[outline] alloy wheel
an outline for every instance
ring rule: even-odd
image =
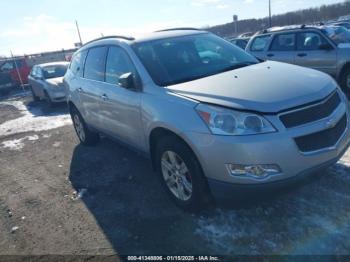
[[[78,136],[79,137],[81,141],[85,141],[85,134],[84,127],[82,122],[77,114],[75,114],[73,118],[74,126]]]
[[[161,169],[164,180],[168,188],[174,196],[180,200],[185,201],[189,200],[192,195],[192,181],[190,173],[185,163],[181,157],[172,151],[165,151],[161,158]]]

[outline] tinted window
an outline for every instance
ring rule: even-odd
[[[84,73],[84,77],[88,79],[99,81],[104,81],[105,62],[106,56],[107,47],[94,47],[96,48],[91,48],[88,53],[85,64]]]
[[[108,53],[106,64],[106,82],[113,84],[117,84],[121,75],[131,72],[135,74],[137,72],[136,71],[131,61],[126,52],[119,47],[110,47]]]
[[[327,44],[326,40],[320,35],[318,33],[312,32],[304,32],[306,33],[302,33],[298,34],[298,50],[318,50],[321,45],[323,44]]]
[[[296,38],[294,33],[290,34],[282,34],[276,35],[274,39],[273,40],[270,50],[273,51],[290,51],[295,50],[295,38]]]
[[[36,74],[36,66],[34,66],[31,71],[30,75],[33,76],[37,75]]]
[[[1,71],[8,71],[14,69],[15,67],[13,63],[14,62],[8,62],[4,63],[1,67]]]
[[[256,59],[239,48],[224,40],[212,34],[197,34],[195,35],[185,36],[138,43],[133,45],[134,50],[148,71],[155,83],[161,86],[171,85],[189,81],[213,75],[258,63]]]
[[[74,56],[71,63],[70,68],[74,74],[79,75],[77,76],[82,76],[83,74],[83,69],[86,56],[87,52],[88,51],[83,51],[74,55]]]
[[[53,66],[47,66],[43,68],[43,75],[45,79],[49,79],[53,78],[62,77],[65,75],[67,68],[67,66],[65,65],[57,65]]]
[[[268,43],[269,40],[271,36],[269,35],[265,36],[263,36],[255,38],[251,46],[251,51],[263,51]]]

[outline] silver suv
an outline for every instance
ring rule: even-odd
[[[261,32],[251,38],[245,50],[261,59],[279,61],[307,67],[319,70],[329,74],[336,79],[346,94],[350,96],[350,31],[344,27],[335,25],[317,26],[307,26],[303,25],[299,26],[275,27]]]
[[[106,37],[88,43],[75,53],[65,77],[65,83],[69,89],[68,102],[75,129],[82,144],[94,145],[102,133],[149,155],[153,165],[166,190],[179,207],[190,210],[199,209],[211,200],[211,196],[228,198],[241,188],[265,189],[298,180],[334,163],[342,156],[349,144],[349,110],[346,98],[333,79],[322,72],[278,62],[261,62],[238,47],[208,32],[182,29],[156,32],[140,38]]]

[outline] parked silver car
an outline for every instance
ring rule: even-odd
[[[246,51],[261,59],[279,61],[307,67],[319,70],[329,74],[336,79],[346,94],[350,96],[350,31],[341,26],[328,25],[326,26],[303,26],[297,26],[277,27],[267,30],[261,32],[252,37],[246,47]]]
[[[66,101],[66,92],[65,87],[63,84],[63,78],[70,63],[66,62],[52,62],[33,66],[29,76],[28,77],[28,81],[31,87],[32,96],[35,101],[42,99],[46,100],[50,106],[56,102],[61,102]]]
[[[194,210],[204,206],[212,194],[217,198],[227,198],[241,188],[267,188],[304,178],[338,161],[350,143],[349,128],[349,110],[346,98],[333,79],[322,72],[279,62],[261,62],[241,49],[210,33],[203,31],[176,29],[157,32],[139,38],[105,37],[86,44],[75,53],[65,77],[65,83],[69,89],[68,102],[76,133],[83,144],[92,145],[98,141],[100,132],[148,155],[165,188],[177,205],[185,209]]]

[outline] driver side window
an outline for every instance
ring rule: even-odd
[[[110,47],[108,52],[106,64],[105,80],[107,83],[114,84],[118,84],[119,78],[123,74],[131,72],[135,77],[136,71],[136,70],[132,62],[127,54],[122,48],[114,46]]]
[[[298,50],[319,50],[321,45],[326,44],[327,44],[326,40],[320,35],[318,33],[312,32],[307,32],[303,33],[299,33],[298,36]]]

